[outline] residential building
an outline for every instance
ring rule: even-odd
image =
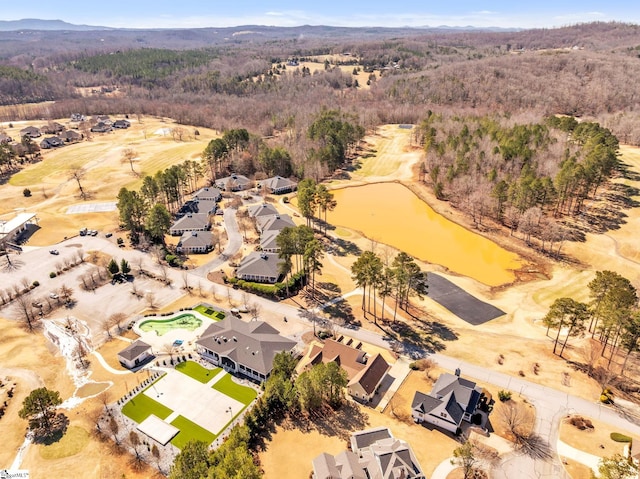
[[[250,179],[245,176],[237,174],[232,174],[230,176],[218,179],[216,182],[216,187],[222,190],[229,191],[240,191],[245,190],[250,188],[252,183]]]
[[[381,427],[353,433],[350,440],[351,451],[346,451],[334,456],[324,453],[313,460],[312,479],[427,479],[412,450],[407,442],[394,437],[388,428]]]
[[[0,144],[7,144],[12,142],[13,141],[12,137],[9,136],[3,133],[0,133]]]
[[[261,250],[265,252],[276,253],[280,252],[280,247],[278,246],[277,239],[279,235],[281,230],[271,230],[263,233],[260,238],[260,244]]]
[[[43,149],[47,149],[60,147],[65,145],[65,143],[63,139],[59,137],[55,136],[51,136],[53,137],[48,137],[44,139],[40,142],[40,147]]]
[[[291,352],[297,343],[291,339],[281,336],[277,330],[264,321],[254,321],[246,322],[229,314],[225,319],[211,324],[196,342],[197,350],[201,357],[233,374],[245,377],[260,382],[265,381],[269,376],[273,368],[273,362],[275,355],[283,351]]]
[[[247,211],[248,211],[249,216],[256,218],[267,216],[271,216],[279,214],[278,210],[272,204],[268,203],[261,203],[263,204],[254,205],[250,206]]]
[[[208,231],[211,227],[211,220],[209,214],[201,213],[191,213],[185,215],[174,222],[169,231],[172,236],[179,236],[186,232],[199,231]]]
[[[86,117],[83,115],[79,113],[73,113],[72,115],[71,113],[70,121],[76,123],[86,121]]]
[[[123,366],[129,369],[133,369],[145,363],[153,357],[152,349],[150,345],[140,340],[137,340],[118,353],[118,359]]]
[[[218,202],[222,200],[222,195],[220,189],[213,187],[205,187],[200,189],[193,194],[192,198],[196,200],[209,200]]]
[[[281,276],[280,267],[281,261],[277,253],[256,252],[252,252],[242,260],[236,271],[236,278],[247,281],[267,283],[276,283]]]
[[[447,373],[441,374],[428,395],[417,390],[412,401],[412,415],[416,423],[426,422],[456,434],[460,432],[462,421],[472,422],[473,416],[481,410],[486,414],[488,401],[492,401],[490,396],[485,395],[482,389],[473,382],[460,377],[458,369],[455,375]],[[479,414],[478,419],[483,415]]]
[[[72,130],[66,130],[57,135],[67,143],[71,143],[80,141],[83,139],[83,135],[80,133],[76,131]]]
[[[20,132],[20,136],[23,137],[27,136],[32,139],[37,138],[41,136],[41,130],[33,126],[29,126],[19,131]]]
[[[203,200],[193,199],[185,202],[182,207],[178,210],[177,217],[179,218],[187,214],[191,214],[198,213],[211,215],[215,214],[217,207],[216,201],[212,200]]]
[[[112,131],[112,127],[111,125],[101,121],[91,127],[91,132],[100,133],[104,133]]]
[[[368,402],[372,400],[385,377],[390,367],[383,357],[378,353],[370,357],[362,350],[332,339],[327,339],[323,345],[314,344],[309,355],[309,364],[314,365],[320,363],[336,362],[346,371],[348,380],[347,391],[353,398],[361,402]]]
[[[117,120],[112,124],[113,128],[121,129],[125,129],[129,128],[131,124],[130,123],[129,121],[124,119],[119,119],[121,120]]]
[[[261,233],[274,230],[280,231],[286,227],[295,227],[295,224],[292,219],[290,215],[286,215],[275,214],[277,215],[265,216],[261,216],[257,217],[256,224],[257,229]]]
[[[268,178],[264,180],[261,180],[258,186],[266,188],[267,191],[272,194],[283,194],[292,192],[297,189],[297,182],[280,176],[273,176],[275,177]]]
[[[40,128],[41,132],[41,133],[55,135],[65,130],[65,128],[62,124],[55,122],[49,122],[48,124],[43,126]]]
[[[178,253],[186,254],[199,253],[207,253],[213,249],[213,234],[208,231],[191,231],[183,233],[176,249]]]

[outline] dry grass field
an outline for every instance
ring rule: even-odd
[[[18,173],[12,176],[9,182],[0,188],[0,218],[10,218],[15,210],[24,209],[38,213],[41,228],[31,239],[29,245],[45,245],[55,243],[66,237],[75,235],[81,226],[102,231],[115,231],[118,225],[117,212],[89,213],[66,215],[67,208],[74,204],[114,201],[120,187],[137,188],[141,185],[141,177],[184,161],[198,159],[209,141],[217,135],[214,131],[198,127],[199,136],[194,135],[195,128],[179,125],[168,119],[141,116],[140,120],[131,118],[131,128],[103,134],[93,133],[90,140],[52,150],[42,150],[42,161],[28,166]],[[77,182],[68,176],[74,168],[81,168],[86,171],[81,183],[88,197],[83,200],[80,196]],[[41,122],[15,122],[12,129],[6,124],[1,125],[9,135],[15,138],[19,137],[19,130],[29,125],[42,126]],[[133,161],[133,172],[129,162],[122,162],[122,152],[130,147],[138,154]],[[171,132],[172,127],[184,129],[184,138],[180,142]],[[23,197],[24,188],[31,189],[31,197]],[[60,119],[59,123],[66,124],[68,120]]]
[[[554,298],[568,295],[585,300],[585,287],[597,269],[612,269],[626,275],[637,270],[640,255],[636,239],[640,232],[640,210],[635,208],[626,210],[626,223],[619,229],[600,236],[587,235],[586,244],[566,244],[563,249],[582,265],[552,264],[540,259],[539,269],[546,274],[529,281],[493,289],[471,279],[438,271],[456,284],[507,312],[504,316],[478,327],[469,325],[428,298],[415,302],[421,319],[438,324],[438,331],[453,332],[446,337],[432,337],[444,347],[444,353],[583,397],[594,400],[600,392],[596,384],[552,354],[552,343],[540,321]],[[117,229],[117,212],[66,215],[68,206],[89,202],[113,201],[120,187],[136,187],[141,181],[121,159],[123,148],[134,148],[139,154],[134,166],[137,173],[149,173],[186,159],[196,159],[216,132],[199,128],[200,135],[179,141],[157,132],[174,124],[169,120],[144,117],[140,123],[133,119],[131,129],[93,137],[91,141],[53,151],[43,151],[43,162],[29,166],[0,187],[0,217],[11,216],[17,208],[37,212],[41,228],[29,241],[29,245],[49,245],[74,234],[83,226],[111,233]],[[266,478],[290,478],[307,477],[313,458],[324,451],[334,454],[345,449],[348,432],[362,427],[389,426],[397,437],[410,441],[427,475],[458,446],[450,437],[401,419],[406,415],[406,404],[416,389],[430,389],[430,383],[423,374],[411,374],[394,399],[398,409],[394,415],[389,406],[383,414],[357,405],[318,425],[303,422],[281,424],[260,455]],[[17,323],[0,318],[0,377],[12,377],[19,384],[6,414],[0,421],[5,446],[0,451],[0,468],[10,464],[23,438],[26,424],[16,413],[29,390],[43,385],[60,390],[63,399],[70,396],[75,389],[55,348],[40,334],[27,334]],[[69,412],[71,436],[56,448],[45,451],[40,445],[29,448],[22,467],[32,470],[32,477],[122,477],[133,478],[152,477],[151,471],[133,472],[127,454],[119,455],[109,443],[100,443],[89,434],[93,427],[91,417],[102,406],[95,397]],[[377,153],[363,160],[351,182],[386,181],[412,182],[420,155],[410,144],[410,133],[395,126],[385,126],[366,140]],[[344,294],[356,289],[349,271],[355,255],[324,257],[323,270],[316,281],[337,286],[333,294]],[[133,375],[115,375],[101,367],[96,358],[90,358],[93,381],[115,383],[107,392],[113,402],[137,381]],[[339,228],[333,233],[364,251],[373,248],[381,255],[396,253],[390,247],[376,243],[348,229]],[[354,319],[366,329],[382,331],[361,313],[361,296],[354,295],[346,303]],[[77,184],[68,178],[69,168],[79,166],[87,170],[82,186],[90,193],[90,200],[79,199]],[[112,368],[122,370],[113,356],[127,344],[115,339],[99,350]],[[161,308],[158,312],[169,311],[199,303],[203,299],[192,292]],[[622,147],[623,160],[640,172],[640,149]],[[464,225],[464,220],[446,204],[429,201],[436,210]],[[579,358],[580,340],[571,340],[566,356]],[[239,306],[220,291],[215,299],[224,307]],[[304,298],[299,297],[286,301],[293,305],[304,305]],[[7,133],[13,135],[27,123],[20,123]],[[568,385],[559,380],[565,372],[571,376]],[[580,477],[580,465],[566,466]],[[29,199],[21,194],[26,186],[33,192]],[[632,186],[640,187],[640,182],[618,179]],[[426,271],[438,270],[434,265],[421,264]],[[416,328],[420,323],[404,318],[408,325]],[[506,237],[504,244],[510,248],[516,243]],[[539,363],[538,374],[533,372],[534,363]],[[424,187],[423,196],[428,199],[430,192]],[[139,312],[144,312],[145,304],[140,301]],[[630,278],[636,285],[640,276]],[[78,311],[89,314],[81,305]],[[83,301],[90,293],[82,293]]]

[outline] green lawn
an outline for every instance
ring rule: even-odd
[[[199,440],[204,442],[210,444],[216,439],[216,435],[184,417],[180,415],[170,423],[181,431],[170,441],[173,445],[181,449],[191,440]]]
[[[143,393],[139,393],[122,407],[122,413],[137,423],[140,423],[146,419],[149,415],[153,414],[162,419],[167,418],[173,411],[162,404],[152,399]]]
[[[199,305],[195,307],[194,306],[193,310],[198,312],[203,315],[215,321],[219,321],[225,318],[225,314],[219,311],[217,311],[204,305]]]
[[[175,366],[175,369],[188,376],[204,384],[213,378],[222,368],[217,368],[210,370],[193,361],[185,361],[187,362],[182,362]]]
[[[245,406],[250,404],[253,399],[257,396],[257,392],[252,388],[234,383],[230,374],[225,374],[224,377],[217,381],[212,387],[226,395],[244,404]]]

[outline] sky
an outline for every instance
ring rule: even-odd
[[[524,2],[517,0],[470,1],[462,0],[384,0],[316,0],[312,2],[297,0],[112,0],[106,2],[56,2],[49,0],[31,0],[27,2],[7,2],[1,9],[0,20],[16,20],[25,18],[58,19],[71,23],[126,28],[178,28],[225,27],[245,25],[294,26],[305,25],[410,27],[431,26],[463,26],[523,28],[555,27],[594,21],[619,21],[640,23],[640,2],[633,0],[588,1],[538,0]]]

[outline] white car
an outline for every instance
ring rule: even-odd
[[[58,250],[54,249],[50,250],[49,249],[49,253],[53,255],[59,255],[59,254]]]
[[[53,292],[49,294],[49,297],[52,299],[57,299],[59,298],[58,294],[57,294]]]

